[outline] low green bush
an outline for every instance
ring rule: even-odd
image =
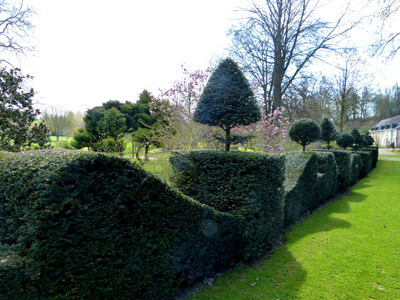
[[[170,160],[173,170],[171,180],[176,186],[180,190],[185,194],[220,211],[232,214],[237,222],[231,226],[236,235],[230,249],[237,257],[247,259],[256,257],[263,253],[272,240],[281,231],[283,218],[283,204],[282,199],[285,164],[285,158],[281,155],[267,155],[259,153],[239,152],[229,152],[203,150],[199,151],[192,151],[188,153],[176,152],[171,155]]]
[[[206,276],[217,270],[230,260],[228,247],[236,234],[233,230],[237,220],[229,214],[221,213],[182,194],[139,166],[115,155],[61,150],[45,150],[19,153],[2,153],[0,161],[0,225],[1,259],[6,261],[0,265],[0,299],[162,299],[176,290],[181,283]],[[277,159],[277,170],[281,160]],[[261,191],[269,192],[268,188]]]
[[[350,184],[353,184],[357,182],[359,177],[361,165],[361,159],[360,155],[355,153],[351,153],[350,156],[350,174],[351,172],[350,179]]]
[[[363,178],[364,177],[371,171],[372,167],[372,152],[370,151],[357,151],[356,153],[360,155],[361,161],[361,166],[360,171],[359,178]]]
[[[302,214],[307,212],[315,203],[315,195],[318,178],[318,159],[315,152],[297,152],[295,153],[291,153],[285,154],[286,159],[285,170],[285,177],[284,186],[285,190],[284,199],[284,224],[287,226],[297,221]]]

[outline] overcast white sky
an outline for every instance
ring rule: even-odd
[[[100,0],[32,0],[39,17],[35,22],[34,42],[36,49],[35,57],[29,54],[30,62],[23,61],[22,70],[35,77],[32,86],[38,92],[37,99],[42,103],[64,106],[73,111],[84,111],[109,100],[136,101],[140,92],[146,88],[156,94],[159,87],[168,88],[174,80],[182,78],[181,63],[190,70],[205,69],[211,57],[221,52],[221,47],[227,43],[226,31],[234,15],[234,7],[247,2],[243,0],[204,0],[200,1],[188,0],[116,0],[112,1]]]
[[[169,88],[174,80],[182,78],[181,63],[191,71],[208,68],[211,57],[222,54],[222,49],[227,43],[226,31],[235,19],[241,16],[234,12],[234,7],[246,6],[247,0],[118,0],[111,1],[101,0],[28,0],[28,3],[33,4],[38,14],[38,19],[34,21],[36,27],[33,42],[36,46],[35,56],[29,55],[29,61],[23,60],[21,67],[23,72],[35,76],[31,86],[37,91],[37,99],[40,103],[63,106],[72,111],[84,111],[109,100],[136,101],[140,92],[145,88],[157,95],[158,87]],[[399,59],[388,65],[378,66],[389,75],[387,80],[379,75],[380,80],[390,85],[399,80],[395,78],[400,65]]]

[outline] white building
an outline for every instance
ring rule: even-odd
[[[375,144],[381,147],[386,147],[393,142],[396,148],[400,148],[400,133],[399,135],[400,127],[400,115],[391,118],[380,121],[376,126],[371,128],[370,133],[371,137],[375,140]]]

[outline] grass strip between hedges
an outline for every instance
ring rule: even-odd
[[[188,299],[271,299],[275,300],[298,299],[400,299],[400,161],[379,161],[376,169],[350,189],[350,194],[330,203],[301,222],[295,225],[287,235],[286,243],[267,259],[254,268],[237,267],[233,272],[217,277],[214,285]]]

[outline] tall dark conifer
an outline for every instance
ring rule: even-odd
[[[336,129],[334,125],[329,119],[326,118],[325,117],[320,125],[321,129],[321,140],[325,142],[327,142],[328,149],[330,148],[329,143],[330,145],[330,142],[334,141],[339,137],[339,133]]]
[[[194,121],[212,126],[218,126],[225,131],[225,150],[229,151],[232,140],[231,129],[239,125],[249,125],[261,119],[261,113],[256,101],[254,94],[248,81],[236,63],[232,59],[228,58],[221,62],[210,78],[207,84],[196,108],[193,119]]]

